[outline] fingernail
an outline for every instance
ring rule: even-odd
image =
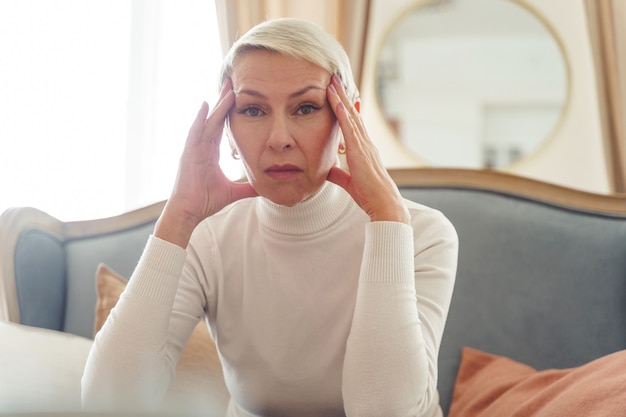
[[[337,94],[337,92],[333,84],[330,84],[329,87],[332,93],[333,92],[335,94]]]

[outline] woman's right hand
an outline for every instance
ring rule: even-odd
[[[219,151],[225,120],[235,100],[231,82],[229,78],[224,84],[216,107],[209,113],[208,103],[203,103],[191,128],[181,157],[177,176],[173,190],[156,225],[154,235],[185,248],[194,229],[204,219],[216,213],[229,204],[240,199],[257,196],[256,192],[249,183],[236,183],[226,177],[219,165]]]

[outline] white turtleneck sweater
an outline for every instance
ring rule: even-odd
[[[186,250],[152,236],[123,295],[96,338],[83,375],[83,401],[86,408],[154,407],[167,389],[181,351],[198,321],[206,316],[222,362],[226,384],[232,397],[228,412],[232,416],[353,416],[441,416],[437,392],[437,356],[454,284],[458,244],[456,233],[450,222],[439,212],[407,200],[413,226],[394,222],[372,222],[344,190],[328,182],[316,196],[292,208],[278,206],[261,197],[238,201],[198,225]]]

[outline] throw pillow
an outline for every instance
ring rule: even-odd
[[[553,369],[538,371],[531,367],[508,358],[487,353],[467,347],[462,351],[462,358],[454,390],[449,417],[499,417],[503,416],[520,417],[574,417],[578,416],[611,417],[626,414],[626,368],[626,349],[595,360],[579,367],[564,369]]]
[[[222,370],[215,345],[209,333],[205,322],[201,320],[196,327],[183,351],[176,369],[176,374],[168,392],[167,403],[174,406],[183,405],[187,408],[203,408],[210,407],[215,411],[224,411],[230,398],[224,382]],[[115,305],[126,286],[127,280],[111,268],[104,264],[99,264],[96,274],[97,304],[95,317],[94,334],[100,330],[111,310]]]
[[[67,412],[76,412],[81,411],[80,382],[86,360],[92,344],[91,339],[67,333],[9,322],[0,321],[0,414]]]

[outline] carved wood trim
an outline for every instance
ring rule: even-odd
[[[409,186],[447,188],[477,189],[514,195],[531,199],[557,206],[626,217],[626,194],[598,194],[545,182],[498,171],[448,168],[407,168],[403,169],[389,169],[390,174],[398,186]]]

